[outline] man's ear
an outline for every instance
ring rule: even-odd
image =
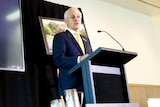
[[[67,26],[68,24],[68,20],[66,18],[64,21]]]

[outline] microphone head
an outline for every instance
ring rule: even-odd
[[[99,30],[97,32],[99,33],[103,31]]]

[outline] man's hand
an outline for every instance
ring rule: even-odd
[[[88,55],[89,57],[89,54],[84,54],[86,55],[80,56],[80,61],[84,60]]]

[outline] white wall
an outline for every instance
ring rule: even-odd
[[[84,19],[88,34],[91,41],[92,46],[94,50],[98,47],[104,47],[116,49],[121,49],[121,47],[112,39],[104,33],[97,33],[97,29],[105,30],[108,32],[118,40],[124,47],[126,51],[138,52],[138,56],[125,65],[128,81],[129,83],[140,84],[147,84],[160,85],[160,56],[159,58],[160,52],[160,26],[156,26],[152,21],[152,18],[148,16],[129,10],[112,4],[108,3],[103,0],[46,0],[48,1],[73,7],[80,7],[82,10],[84,15]]]

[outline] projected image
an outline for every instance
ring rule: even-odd
[[[45,45],[46,51],[47,54],[51,55],[52,53],[52,44],[54,37],[55,34],[62,32],[66,30],[66,26],[64,22],[64,20],[60,19],[45,17],[41,17],[40,15],[39,19],[42,32]],[[87,34],[84,24],[81,24],[80,33],[81,35],[86,36],[87,36]]]
[[[23,42],[22,35],[21,20],[20,15],[19,0],[1,0],[0,7],[0,11],[1,15],[0,20],[0,56],[0,70],[24,71],[24,66],[23,49],[23,45],[22,40]]]

